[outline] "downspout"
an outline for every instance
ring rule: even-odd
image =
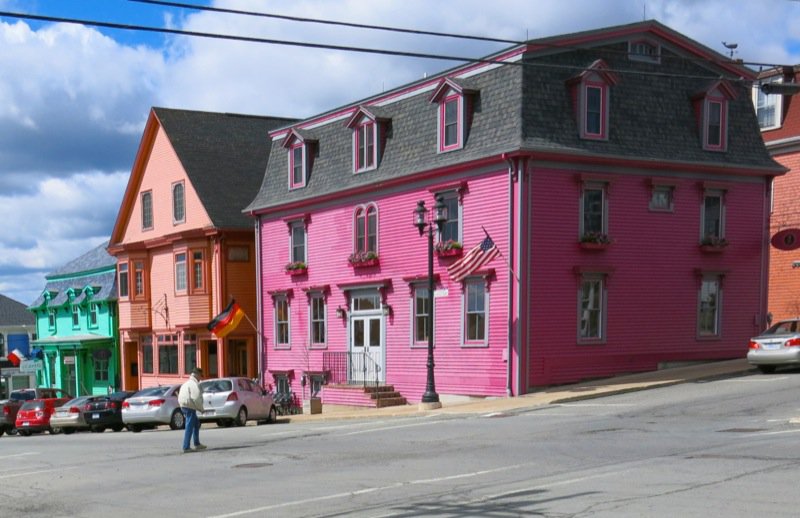
[[[763,199],[762,225],[761,284],[760,295],[760,313],[758,321],[754,323],[758,326],[757,333],[760,333],[763,329],[769,325],[768,318],[768,313],[769,309],[768,304],[769,262],[771,242],[769,233],[771,216],[770,212],[772,195],[772,191],[774,187],[774,177],[765,180],[765,195]]]
[[[256,285],[257,289],[256,294],[256,315],[257,321],[256,325],[257,345],[257,361],[259,385],[264,389],[263,362],[263,356],[264,346],[262,338],[262,294],[261,261],[260,245],[261,241],[261,235],[260,228],[261,216],[257,216],[255,220],[255,246],[254,250],[256,262]]]
[[[514,331],[513,314],[514,283],[513,266],[511,262],[508,278],[508,298],[507,302],[508,314],[507,347],[507,371],[506,396],[510,398],[513,394],[512,385],[512,375],[513,371],[512,367]],[[514,256],[514,192],[515,160],[509,157],[507,153],[503,153],[501,156],[508,164],[508,256],[509,260],[513,260]]]
[[[526,319],[527,312],[523,312],[524,305],[523,298],[528,296],[527,283],[524,289],[522,285],[522,280],[528,281],[529,268],[523,266],[523,246],[529,246],[527,238],[530,229],[524,224],[524,218],[530,205],[525,203],[526,176],[528,159],[523,157],[518,163],[517,178],[517,212],[516,227],[520,236],[519,245],[516,249],[516,257],[514,263],[516,267],[517,279],[516,302],[517,312],[515,344],[519,360],[516,373],[515,384],[518,396],[527,392],[527,381],[523,384],[523,376],[527,376],[529,357],[522,352],[522,340],[523,336],[522,327]]]

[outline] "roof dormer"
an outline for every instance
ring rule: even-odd
[[[619,80],[616,74],[610,71],[604,60],[598,59],[579,74],[569,79],[566,84],[570,89],[580,138],[594,140],[607,140],[609,132],[610,95],[611,87],[617,84]]]
[[[283,141],[282,146],[287,149],[288,175],[288,186],[290,190],[298,188],[304,187],[309,179],[313,164],[314,153],[313,152],[317,142],[309,133],[292,128]]]
[[[469,81],[451,78],[443,78],[438,84],[430,98],[430,102],[439,104],[437,140],[439,152],[445,152],[463,148],[469,134],[474,106],[474,99],[479,91],[470,85]]]
[[[695,114],[700,131],[703,149],[713,151],[726,151],[728,134],[728,109],[729,101],[737,98],[737,92],[727,80],[716,80],[709,87],[692,96]]]
[[[380,162],[391,122],[391,118],[377,107],[371,106],[359,106],[347,121],[345,126],[352,129],[352,142],[353,172],[358,173],[376,169]]]

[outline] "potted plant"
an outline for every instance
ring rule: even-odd
[[[588,249],[601,249],[605,248],[612,243],[612,241],[607,234],[601,232],[591,231],[589,232],[585,232],[580,238],[580,247]]]
[[[375,266],[379,264],[379,259],[377,253],[370,251],[358,251],[360,252],[355,252],[349,256],[348,260],[350,264],[354,267],[364,267]]]
[[[461,243],[453,239],[449,239],[449,240],[442,242],[437,243],[435,246],[435,252],[437,256],[442,257],[452,257],[461,256],[463,252],[463,248]]]
[[[307,266],[305,262],[301,261],[295,261],[288,263],[285,267],[286,273],[292,276],[303,275],[307,273]]]
[[[701,239],[700,246],[701,250],[711,252],[719,252],[723,250],[728,246],[728,241],[724,238],[710,234],[705,236]]]

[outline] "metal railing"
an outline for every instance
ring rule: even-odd
[[[380,374],[381,368],[378,362],[368,352],[323,352],[323,368],[328,374],[327,382],[334,384],[362,384],[366,387],[368,383],[377,386],[380,384]]]

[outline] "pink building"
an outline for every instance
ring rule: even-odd
[[[464,65],[271,132],[272,148],[262,188],[246,211],[257,218],[259,301],[264,377],[283,391],[319,393],[325,403],[374,404],[367,395],[350,387],[377,384],[390,402],[419,401],[426,388],[427,328],[427,242],[413,225],[413,212],[420,199],[430,208],[441,194],[449,216],[437,241],[433,324],[436,391],[443,396],[499,396],[524,394],[538,387],[619,373],[657,369],[665,363],[744,357],[749,337],[762,327],[766,313],[770,181],[785,170],[766,153],[749,97],[754,72],[658,23],[651,21],[533,41],[490,55],[484,62]],[[501,254],[457,283],[448,275],[447,268],[489,235]]]

